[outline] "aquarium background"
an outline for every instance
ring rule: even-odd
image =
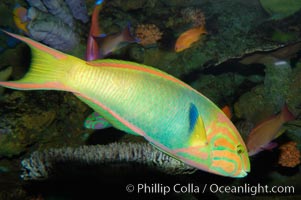
[[[98,3],[102,4],[96,19],[104,40],[100,40],[102,54],[97,54],[98,59],[109,58],[131,61],[155,67],[176,77],[190,85],[212,101],[220,108],[224,108],[246,143],[253,128],[280,116],[285,105],[295,119],[281,121],[281,133],[273,136],[274,148],[262,148],[262,152],[250,157],[251,171],[246,177],[237,179],[220,176],[178,165],[172,170],[159,162],[155,163],[150,158],[142,162],[127,147],[137,148],[145,156],[157,151],[161,155],[166,155],[150,145],[143,138],[127,134],[114,128],[98,130],[84,128],[85,119],[94,111],[70,93],[58,91],[23,91],[0,88],[0,199],[93,199],[107,199],[105,195],[115,198],[121,196],[126,199],[299,199],[301,194],[300,152],[301,146],[301,21],[301,2],[297,0],[188,0],[106,0],[102,3],[91,0],[38,0],[16,1],[0,0],[0,29],[28,37],[68,54],[85,59],[88,39],[92,24],[91,17]],[[28,71],[31,60],[31,52],[27,45],[1,32],[0,37],[0,81],[18,80]],[[47,171],[46,177],[39,177],[36,173],[28,175],[28,166],[38,166],[41,173]],[[95,155],[109,151],[107,160],[98,159],[85,153],[95,151]],[[254,190],[260,186],[271,188],[277,185],[278,192],[259,192]],[[264,140],[265,135],[272,134],[272,128],[260,134],[258,141]],[[46,156],[37,161],[32,157],[37,151]],[[128,152],[127,159],[118,160],[122,152]],[[186,31],[190,31],[188,39],[181,38]],[[88,145],[86,150],[78,151],[83,145]],[[240,185],[245,192],[235,191]],[[127,30],[132,38],[124,37]],[[172,190],[163,195],[167,188]],[[56,155],[53,149],[60,149]],[[73,152],[67,157],[65,152]],[[133,185],[134,191],[128,191]],[[117,144],[113,149],[111,143]],[[138,145],[133,147],[131,142]]]

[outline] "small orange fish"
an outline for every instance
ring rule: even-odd
[[[17,27],[23,31],[28,34],[29,32],[27,28],[28,21],[27,16],[27,9],[23,7],[19,6],[17,6],[13,11],[13,18],[15,23]]]
[[[201,35],[207,34],[207,32],[204,25],[199,27],[195,27],[188,30],[181,34],[177,39],[175,46],[175,50],[176,52],[180,52],[186,49],[191,47],[192,44],[198,41],[201,37]]]
[[[267,149],[271,149],[276,146],[276,144],[271,142],[273,140],[280,136],[283,132],[281,129],[283,124],[287,122],[295,119],[295,118],[292,113],[288,110],[287,105],[284,105],[281,112],[277,115],[275,115],[268,119],[262,122],[253,129],[249,135],[246,142],[249,156],[250,156],[254,155],[263,150]]]

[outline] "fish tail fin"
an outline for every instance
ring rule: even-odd
[[[289,110],[287,104],[285,104],[282,109],[281,114],[284,120],[284,122],[286,122],[291,121],[295,119],[295,117]]]
[[[128,25],[123,29],[122,33],[123,41],[128,42],[138,42],[138,39],[134,37],[131,33],[130,28],[131,26],[129,22]]]
[[[54,49],[48,47],[42,44],[25,37],[4,31],[2,31],[9,35],[20,40],[24,42],[31,48],[32,56],[31,64],[29,70],[22,79],[14,81],[0,82],[0,86],[3,86],[9,88],[23,90],[37,90],[41,89],[46,90],[58,90],[71,91],[64,83],[68,74],[68,71],[71,70],[73,59],[80,60],[80,59],[67,55]]]

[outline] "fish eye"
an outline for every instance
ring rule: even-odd
[[[240,154],[244,153],[244,149],[242,145],[238,144],[240,145],[237,145],[236,150],[237,148],[237,153]]]

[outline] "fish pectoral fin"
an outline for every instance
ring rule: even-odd
[[[108,128],[112,126],[108,121],[96,112],[93,112],[93,113],[89,115],[86,119],[84,123],[84,127],[90,129],[96,129],[96,130]]]
[[[205,128],[203,120],[194,104],[192,104],[190,105],[189,118],[189,131],[190,135],[189,137],[189,141],[188,141],[190,146],[202,146],[207,145],[207,137]]]

